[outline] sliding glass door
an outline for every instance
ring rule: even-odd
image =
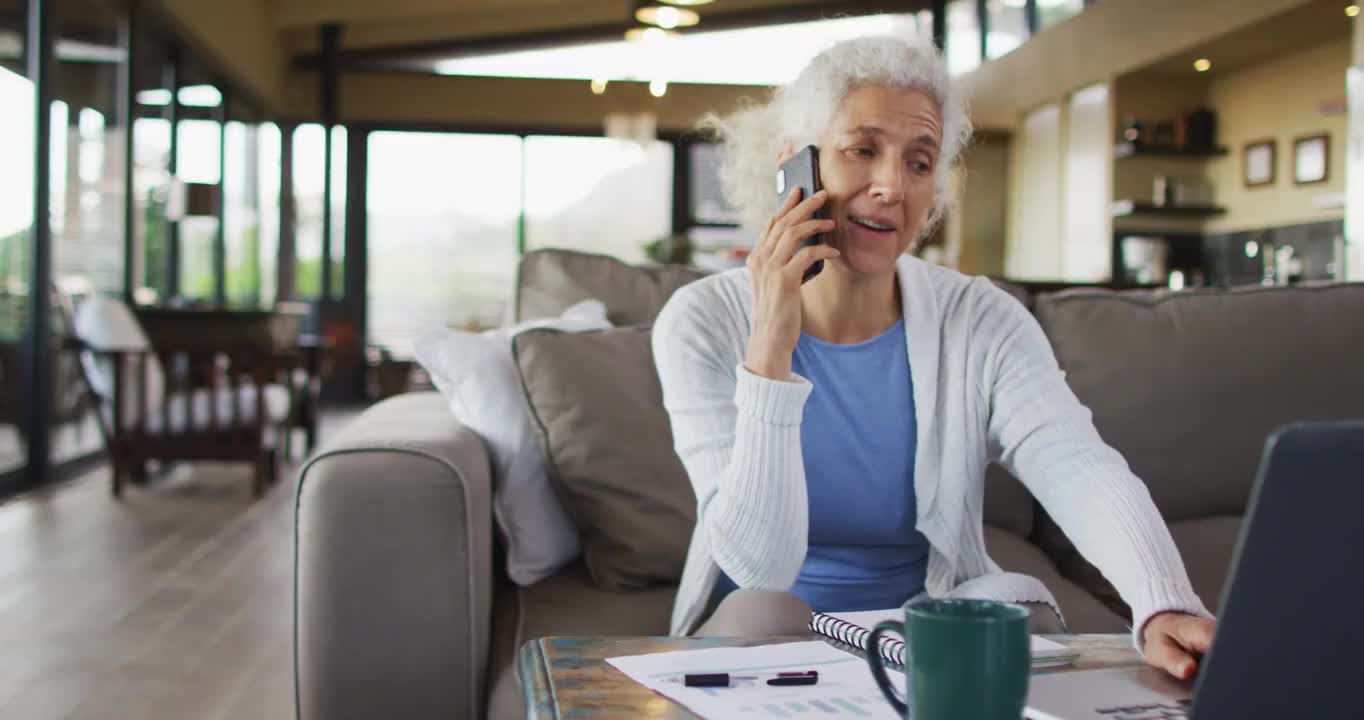
[[[24,470],[27,458],[25,411],[28,400],[22,350],[30,307],[28,296],[32,260],[30,234],[33,226],[35,137],[34,86],[27,76],[25,64],[26,38],[26,3],[22,0],[0,0],[0,135],[5,145],[5,162],[0,162],[0,476]],[[0,493],[10,488],[0,486]]]

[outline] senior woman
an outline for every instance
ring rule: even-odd
[[[1193,591],[1179,554],[1143,483],[1099,436],[1087,411],[1068,388],[1042,331],[1024,307],[984,278],[965,276],[907,255],[941,217],[949,175],[971,133],[964,103],[936,51],[880,36],[843,42],[820,54],[769,102],[711,122],[726,143],[725,191],[752,218],[767,218],[746,266],[692,283],[674,294],[654,325],[654,353],[677,449],[694,487],[699,513],[673,615],[673,633],[732,634],[802,631],[810,608],[830,611],[896,607],[916,595],[988,598],[1029,604],[1037,618],[1060,618],[1053,597],[1038,579],[1001,570],[986,554],[982,533],[983,480],[987,463],[996,459],[1016,475],[1134,610],[1134,639],[1150,663],[1187,679],[1210,644],[1214,621]],[[799,147],[817,145],[822,191],[808,198],[791,197],[773,213],[775,169]],[[803,271],[822,259],[824,271],[802,284]],[[801,248],[801,241],[825,232],[828,244]]]

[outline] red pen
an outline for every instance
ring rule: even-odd
[[[720,687],[730,687],[735,680],[759,680],[759,676],[732,675],[728,673],[708,673],[688,674],[684,675],[684,686],[691,687],[713,688]],[[806,686],[818,684],[818,671],[811,671],[783,672],[777,673],[766,680],[766,684],[770,686]]]

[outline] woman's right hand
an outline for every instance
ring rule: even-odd
[[[832,220],[811,218],[813,214],[827,202],[827,192],[821,190],[808,198],[801,199],[798,189],[791,193],[769,222],[764,234],[747,259],[753,286],[753,305],[752,326],[744,363],[749,372],[775,380],[787,381],[791,379],[792,355],[800,335],[802,323],[801,288],[804,272],[817,261],[838,258],[839,251],[823,244],[801,248],[801,242],[816,234],[831,231],[835,224]]]

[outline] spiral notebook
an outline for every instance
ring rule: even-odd
[[[858,651],[865,652],[866,643],[873,627],[885,620],[903,620],[903,609],[896,608],[887,610],[830,613],[812,612],[809,626],[812,631]],[[1032,664],[1034,668],[1066,664],[1074,659],[1076,652],[1065,646],[1033,634],[1031,638]],[[905,643],[897,637],[883,635],[879,641],[881,657],[891,663],[903,667],[905,663]]]

